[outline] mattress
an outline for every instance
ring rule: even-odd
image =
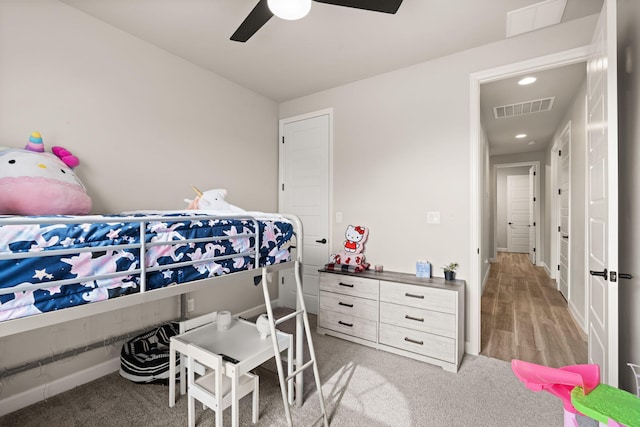
[[[42,222],[34,223],[0,225],[0,321],[53,311],[150,290],[291,261],[290,247],[294,232],[292,224],[288,220],[277,217],[257,220],[219,217],[197,213],[176,213],[147,215],[139,214],[123,216],[111,215],[73,218],[74,223],[57,222],[55,218],[64,218],[66,222],[70,217],[43,217]]]

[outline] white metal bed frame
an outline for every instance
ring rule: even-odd
[[[78,280],[74,279],[53,281],[46,283],[46,287],[77,283],[108,278],[140,274],[140,289],[138,293],[121,296],[111,299],[0,322],[0,338],[61,323],[175,296],[179,296],[212,286],[211,282],[222,278],[237,279],[240,275],[270,277],[266,274],[288,268],[294,268],[296,280],[300,280],[299,268],[294,267],[302,261],[302,224],[299,218],[293,215],[281,214],[283,218],[288,219],[293,224],[296,241],[296,255],[294,260],[265,267],[259,267],[259,257],[258,220],[252,215],[198,215],[197,220],[228,219],[253,221],[255,233],[243,234],[242,237],[254,237],[255,244],[250,252],[189,261],[173,264],[170,268],[175,268],[217,261],[232,257],[251,255],[254,259],[254,268],[225,275],[188,282],[152,290],[146,290],[146,273],[166,267],[154,267],[150,268],[145,265],[145,256],[147,248],[157,245],[173,245],[178,241],[160,242],[145,242],[146,224],[150,222],[190,220],[187,218],[168,216],[119,216],[111,218],[99,216],[41,217],[21,217],[13,216],[0,218],[0,225],[77,224],[87,224],[109,222],[140,223],[140,241],[133,244],[123,244],[77,249],[62,249],[14,254],[0,254],[0,260],[43,257],[41,256],[76,254],[82,252],[96,252],[108,250],[136,249],[140,251],[140,268],[117,273],[84,277]],[[0,295],[40,288],[42,284],[35,283],[30,285],[8,288],[0,288]],[[295,348],[300,350],[295,357],[302,356],[302,342],[301,337]],[[206,239],[187,239],[179,242],[184,243],[209,241]],[[228,237],[212,236],[211,241],[221,240]],[[302,327],[300,319],[295,327],[298,333]],[[270,300],[266,299],[264,304],[270,308]]]

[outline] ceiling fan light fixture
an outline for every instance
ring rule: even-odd
[[[297,20],[306,16],[309,12],[311,8],[311,0],[268,0],[267,3],[269,8],[274,15],[282,19],[289,20]]]

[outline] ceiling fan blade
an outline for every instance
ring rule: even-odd
[[[313,0],[317,2],[347,7],[387,13],[395,14],[399,8],[403,0]]]
[[[230,38],[232,41],[245,42],[261,28],[273,15],[273,14],[268,7],[267,0],[260,0],[258,3],[241,24]]]

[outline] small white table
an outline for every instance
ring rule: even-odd
[[[216,322],[199,327],[171,338],[170,343],[169,406],[174,407],[175,401],[176,351],[188,356],[190,344],[212,353],[226,356],[225,373],[232,381],[232,426],[237,427],[239,421],[237,392],[238,378],[271,358],[275,355],[271,337],[262,340],[255,324],[241,319],[233,319],[229,329],[218,331]],[[276,330],[280,352],[287,350],[287,376],[291,375],[293,359],[293,335]],[[285,405],[293,403],[293,384],[289,381],[288,394],[288,401],[283,397]]]

